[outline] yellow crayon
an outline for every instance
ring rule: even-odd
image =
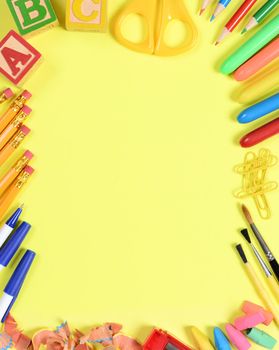
[[[196,327],[192,326],[194,327],[191,327],[191,332],[192,334],[196,344],[199,350],[215,350],[213,346],[207,336],[203,333]]]
[[[245,84],[243,88],[239,90],[235,97],[238,102],[244,104],[249,104],[266,97],[279,91],[279,66],[277,62],[277,65],[270,66],[267,70],[256,76]]]

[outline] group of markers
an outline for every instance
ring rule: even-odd
[[[32,110],[25,103],[33,96],[25,89],[20,95],[13,100],[7,109],[0,117],[0,165],[4,164],[20,145],[30,130],[27,126],[23,125],[23,123]],[[19,193],[34,171],[28,164],[34,155],[27,149],[12,166],[0,179],[0,219],[1,221],[16,197]],[[22,212],[22,207],[19,207],[0,229],[0,271],[7,266],[18,250],[31,227],[29,223],[23,222],[16,228],[20,216]],[[30,250],[26,251],[16,268],[5,288],[3,297],[0,300],[0,321],[4,322],[12,307],[20,291],[26,276],[35,256],[34,252]],[[0,103],[4,103],[15,96],[11,89],[5,89],[0,95]]]
[[[277,15],[260,29],[257,33],[248,40],[237,50],[225,60],[220,69],[222,73],[228,75],[233,73],[233,77],[239,81],[243,81],[252,77],[266,66],[279,59],[279,15]],[[241,123],[249,123],[279,109],[279,93],[272,96],[259,102],[245,110],[239,115],[238,120]],[[279,118],[277,118],[242,137],[239,144],[243,147],[251,147],[279,133]],[[216,43],[221,42],[244,18],[249,11],[255,4],[258,0],[244,0],[242,4],[226,25],[222,34]],[[262,22],[279,4],[279,0],[268,0],[253,16],[242,32],[244,33]],[[229,4],[232,0],[220,0],[213,15],[212,14],[211,20],[218,16]],[[203,13],[212,0],[205,0],[200,13]]]

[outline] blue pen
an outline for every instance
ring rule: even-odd
[[[0,301],[0,314],[1,322],[5,322],[2,320],[5,320],[20,291],[27,274],[31,266],[36,254],[32,250],[27,250],[19,263],[16,268],[5,288],[4,293]]]
[[[216,7],[214,12],[210,20],[211,22],[220,14],[224,11],[231,1],[232,0],[220,0],[217,6]]]
[[[22,206],[18,208],[6,222],[0,229],[0,248],[1,248],[11,233],[15,227],[22,212],[22,210],[23,206]]]
[[[0,271],[9,264],[10,260],[12,259],[15,254],[29,231],[31,227],[31,225],[26,222],[22,222],[21,224],[15,231],[11,237],[8,241],[0,250]]]
[[[250,107],[242,111],[237,118],[237,119],[239,123],[247,123],[251,122],[268,114],[279,109],[279,93],[276,94]]]
[[[232,349],[228,340],[220,328],[216,327],[214,329],[214,337],[215,345],[217,350],[232,350]]]

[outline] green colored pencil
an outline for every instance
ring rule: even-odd
[[[277,5],[279,5],[279,0],[268,0],[254,15],[250,20],[244,29],[243,28],[242,34],[248,31],[259,24],[260,23],[270,14]]]

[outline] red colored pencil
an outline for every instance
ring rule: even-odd
[[[225,26],[220,36],[214,45],[218,45],[221,41],[223,41],[226,36],[233,31],[254,5],[257,1],[258,0],[244,0],[244,2],[230,19]]]
[[[244,136],[240,141],[240,145],[243,147],[250,147],[255,145],[279,133],[279,118],[277,118],[272,121],[258,128]]]

